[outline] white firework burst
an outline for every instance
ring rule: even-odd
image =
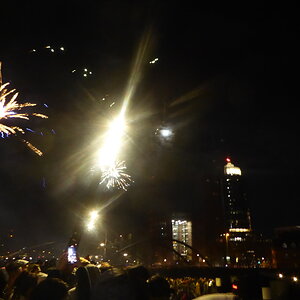
[[[125,172],[127,168],[124,161],[119,161],[106,167],[102,170],[101,180],[99,184],[104,184],[108,189],[115,188],[122,189],[126,192],[132,181],[131,176]]]

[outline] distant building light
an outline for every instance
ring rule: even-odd
[[[241,175],[241,169],[239,167],[235,167],[232,163],[229,162],[225,165],[224,170],[225,175]]]
[[[294,282],[297,282],[298,280],[299,279],[295,276],[292,278]]]
[[[283,278],[283,274],[281,273],[279,273],[278,276],[279,278]]]
[[[250,232],[251,230],[247,228],[231,228],[230,227],[229,232]]]

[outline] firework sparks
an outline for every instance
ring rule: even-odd
[[[26,145],[26,146],[38,155],[41,156],[43,155],[43,152],[34,146],[29,142],[26,140],[22,140]]]
[[[125,190],[126,192],[128,187],[132,181],[130,175],[125,172],[127,168],[124,161],[121,161],[106,167],[102,172],[102,174],[100,184],[105,184],[108,189],[116,187],[116,188]]]
[[[0,133],[8,135],[14,135],[18,133],[24,134],[25,132],[21,127],[15,126],[10,126],[3,124],[3,121],[10,119],[22,119],[29,120],[30,116],[33,116],[41,118],[48,118],[46,115],[38,113],[31,113],[23,112],[23,108],[36,106],[36,104],[27,102],[22,104],[16,101],[18,94],[15,89],[8,91],[6,87],[10,84],[8,83],[2,84],[1,67],[1,62],[0,64]],[[33,151],[40,156],[43,155],[41,151],[26,140],[22,139],[22,143],[23,142]]]
[[[15,91],[15,89],[9,91],[8,92],[6,88],[9,83],[7,83],[0,86],[0,120],[9,119],[13,118],[16,119],[24,119],[28,120],[31,114],[27,113],[20,112],[23,108],[37,106],[33,103],[25,103],[21,104],[16,101],[18,95]],[[22,133],[24,133],[23,129],[16,127],[9,127],[1,123],[0,124],[0,130],[6,133],[15,134],[16,130]],[[38,113],[32,113],[31,115],[42,118],[48,118],[46,115]],[[11,95],[11,99],[6,100],[9,95]]]

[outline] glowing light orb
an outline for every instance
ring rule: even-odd
[[[86,225],[88,231],[91,231],[95,229],[96,221],[97,221],[99,216],[98,211],[94,210],[89,213],[89,217],[88,221]]]
[[[106,134],[103,146],[99,151],[97,157],[97,164],[102,170],[111,168],[114,169],[116,162],[121,146],[122,140],[126,127],[124,118],[121,114],[120,116],[113,120],[110,124],[108,130]]]
[[[171,130],[167,128],[163,129],[160,130],[160,135],[163,137],[170,137],[172,134],[172,130]]]

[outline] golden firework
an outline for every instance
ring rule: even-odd
[[[11,119],[22,119],[29,120],[30,117],[33,116],[41,118],[49,118],[46,115],[34,112],[30,113],[23,111],[23,108],[36,106],[36,104],[27,102],[25,103],[18,103],[17,100],[18,94],[15,89],[10,90],[6,89],[9,83],[2,84],[1,65],[0,61],[0,133],[3,133],[9,135],[13,134],[14,135],[18,133],[24,134],[24,130],[21,127],[12,125],[12,126],[3,123],[3,121]],[[22,139],[25,144],[38,155],[42,155],[41,151],[26,140]]]

